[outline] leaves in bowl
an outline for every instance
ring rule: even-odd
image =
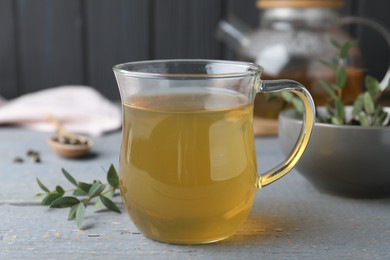
[[[346,66],[349,51],[357,44],[357,41],[348,41],[344,43],[340,43],[332,39],[331,42],[334,47],[338,49],[337,65],[326,61],[320,61],[321,64],[325,66],[335,74],[335,82],[331,83],[323,81],[318,82],[321,88],[328,94],[330,102],[326,105],[327,111],[326,115],[317,112],[317,121],[323,123],[328,123],[338,125],[348,124],[352,125],[371,126],[377,126],[390,125],[388,122],[388,114],[379,103],[379,101],[384,91],[390,87],[390,80],[386,87],[382,89],[378,80],[370,76],[366,76],[364,82],[366,88],[364,92],[357,96],[353,103],[352,117],[347,119],[346,105],[343,100],[342,96],[348,77]],[[285,101],[294,105],[295,109],[298,113],[302,114],[302,110],[298,104],[300,101],[298,97],[280,94]]]

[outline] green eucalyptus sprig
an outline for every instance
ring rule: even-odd
[[[347,80],[346,63],[349,51],[357,44],[357,41],[348,41],[342,44],[341,44],[334,40],[331,40],[332,45],[337,48],[339,53],[338,58],[338,62],[336,65],[325,61],[320,62],[336,74],[336,82],[330,84],[323,81],[319,82],[321,88],[325,90],[331,98],[331,102],[327,105],[327,111],[330,117],[323,118],[319,118],[320,122],[330,123],[338,125],[346,124],[350,124],[366,126],[382,126],[387,118],[388,114],[379,103],[379,99],[382,95],[382,91],[380,87],[380,82],[371,76],[366,76],[364,82],[365,82],[366,90],[356,98],[353,104],[352,118],[349,121],[346,117],[345,106],[342,99],[342,92],[346,84]],[[390,81],[388,85],[386,88],[390,86]]]
[[[325,117],[317,114],[317,122],[334,124],[336,125],[349,124],[367,126],[383,126],[389,115],[379,103],[379,100],[384,90],[390,87],[390,80],[386,87],[382,91],[378,80],[377,80],[371,76],[366,76],[364,82],[367,89],[357,97],[353,103],[352,118],[347,119],[345,105],[342,99],[343,90],[347,82],[348,76],[346,68],[348,53],[357,43],[357,41],[348,41],[342,44],[341,44],[334,40],[331,40],[332,45],[338,50],[337,62],[336,64],[325,61],[319,61],[325,66],[334,72],[336,76],[335,82],[331,83],[328,83],[324,81],[319,81],[320,86],[329,96],[331,100],[327,106],[327,114]],[[297,112],[301,114],[303,113],[303,106],[299,98],[287,92],[286,93],[282,92],[280,96],[287,102],[292,104]]]
[[[107,182],[105,184],[98,180],[94,180],[93,182],[89,183],[78,181],[66,170],[62,167],[62,172],[65,177],[75,188],[66,190],[58,184],[53,191],[51,190],[44,185],[38,178],[36,179],[39,186],[44,192],[36,194],[37,197],[43,197],[41,205],[50,207],[51,208],[70,208],[68,216],[68,220],[76,220],[77,226],[81,228],[84,219],[87,206],[93,203],[95,208],[105,207],[109,210],[114,212],[121,213],[120,209],[117,206],[112,200],[113,197],[117,195],[116,191],[119,187],[119,178],[115,167],[111,164],[107,172]],[[70,193],[71,195],[66,195]]]
[[[352,114],[353,118],[350,123],[358,122],[359,125],[366,126],[383,126],[385,122],[388,117],[388,114],[379,103],[379,100],[383,92],[380,87],[380,83],[374,78],[370,76],[366,76],[365,79],[366,91],[358,96],[355,101],[353,107]],[[390,88],[390,80],[389,82],[385,89]]]
[[[327,92],[330,97],[332,101],[328,104],[327,108],[330,118],[320,118],[320,122],[321,121],[338,125],[346,124],[346,116],[344,104],[342,98],[342,93],[347,81],[346,60],[348,56],[349,51],[357,44],[357,41],[348,41],[342,44],[332,39],[331,42],[334,47],[338,49],[337,65],[326,61],[320,61],[323,65],[327,67],[335,73],[336,77],[336,81],[331,84],[323,81],[319,81],[321,88]]]

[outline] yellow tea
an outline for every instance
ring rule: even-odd
[[[120,163],[120,186],[124,203],[134,223],[146,236],[162,241],[176,243],[199,243],[216,241],[227,237],[234,233],[245,220],[251,208],[256,190],[257,170],[252,127],[253,105],[242,95],[229,90],[214,88],[205,88],[201,90],[191,90],[191,88],[173,88],[163,94],[155,94],[135,96],[123,103],[123,134]]]

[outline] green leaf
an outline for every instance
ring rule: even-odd
[[[99,199],[95,202],[94,207],[96,209],[100,208],[104,206],[101,200]]]
[[[287,91],[282,91],[281,90],[280,95],[284,100],[288,102],[292,102],[292,100],[294,97],[294,96],[291,92]]]
[[[382,115],[381,113],[376,119],[375,117],[374,124],[376,126],[381,126],[383,125],[385,121],[388,116],[388,114],[387,113],[383,111]]]
[[[376,117],[378,117],[384,112],[382,106],[378,105],[375,109],[375,111],[373,115],[374,119]]]
[[[84,191],[79,188],[77,188],[73,191],[73,195],[76,196],[88,196],[88,193]]]
[[[292,99],[292,103],[295,109],[298,113],[303,114],[304,112],[304,105],[302,101],[298,98],[293,97],[295,98]]]
[[[79,204],[76,204],[72,206],[68,215],[68,221],[73,220],[76,218],[76,212]]]
[[[64,196],[66,197],[61,197],[55,200],[51,203],[50,208],[63,208],[70,207],[76,204],[80,203],[80,202],[77,198],[69,196]]]
[[[105,207],[110,210],[118,213],[122,213],[121,212],[118,207],[117,207],[113,201],[106,197],[102,195],[99,195],[99,197]]]
[[[63,174],[69,182],[70,182],[76,186],[78,186],[77,182],[70,173],[63,168],[61,169]]]
[[[88,193],[92,186],[92,184],[82,182],[78,182],[77,184],[78,188],[79,188],[83,191],[87,193]]]
[[[337,71],[337,65],[336,65],[332,63],[321,60],[320,59],[320,63],[325,66],[331,70],[335,72]]]
[[[47,193],[50,193],[50,191],[37,177],[36,180],[40,188]]]
[[[100,198],[95,202],[94,207],[96,209],[98,209],[104,206],[103,202],[100,199]],[[106,192],[105,191],[104,196],[110,199],[112,199],[114,196],[114,191],[112,190],[110,190]]]
[[[343,67],[338,67],[336,73],[336,84],[340,89],[344,88],[345,85],[347,80],[347,76],[346,69]]]
[[[105,187],[105,185],[100,182],[95,182],[92,186],[89,191],[88,196],[92,198],[97,196],[98,195],[103,191],[104,191]]]
[[[104,195],[105,197],[110,198],[110,199],[114,197],[114,191],[112,190],[107,191]]]
[[[377,126],[382,126],[387,117],[387,113],[384,111],[382,106],[378,105],[375,110],[373,117],[373,121],[372,125]]]
[[[351,48],[355,46],[358,42],[359,41],[348,41],[346,42],[339,47],[340,51],[340,54],[339,55],[341,59],[346,59]]]
[[[110,185],[115,189],[119,188],[119,179],[118,174],[113,164],[111,164],[109,169],[107,173],[107,180]]]
[[[85,207],[83,203],[79,203],[76,211],[76,221],[78,228],[81,228],[82,223],[84,219],[85,213]]]
[[[380,84],[376,79],[371,76],[366,76],[365,79],[365,84],[367,88],[367,90],[370,94],[373,100],[375,100],[379,97],[381,93]]]
[[[360,114],[359,117],[359,121],[362,126],[369,126],[369,121],[367,117],[368,116],[364,114]]]
[[[338,118],[334,117],[331,118],[331,123],[337,125],[342,125],[342,123]]]
[[[341,44],[334,39],[332,39],[334,38],[330,39],[331,44],[336,48],[339,49],[341,48]]]
[[[353,105],[353,109],[352,113],[353,117],[357,117],[363,109],[363,95],[359,95],[355,100],[354,104]]]
[[[368,92],[365,92],[363,95],[363,102],[365,111],[369,114],[373,114],[375,111],[375,106],[373,100],[371,96]]]
[[[35,193],[35,198],[38,198],[43,196],[47,194],[45,193],[37,193],[36,195]]]
[[[56,192],[52,192],[54,193],[48,193],[46,197],[41,201],[41,205],[48,206],[54,201],[59,198],[63,195]]]
[[[336,116],[337,118],[341,123],[342,125],[345,120],[345,118],[344,105],[341,99],[339,97],[336,101],[335,99]]]
[[[334,90],[330,85],[323,81],[319,81],[320,87],[326,91],[330,97],[334,100],[338,99],[338,97]]]
[[[56,192],[62,195],[66,192],[65,191],[60,185],[57,185],[56,188]]]

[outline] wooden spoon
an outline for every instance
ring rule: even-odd
[[[53,137],[49,138],[48,143],[52,150],[60,156],[70,158],[74,158],[81,157],[87,154],[92,146],[93,145],[92,141],[88,138],[68,131],[64,128],[61,122],[55,117],[51,115],[47,120],[55,125],[57,134]]]

